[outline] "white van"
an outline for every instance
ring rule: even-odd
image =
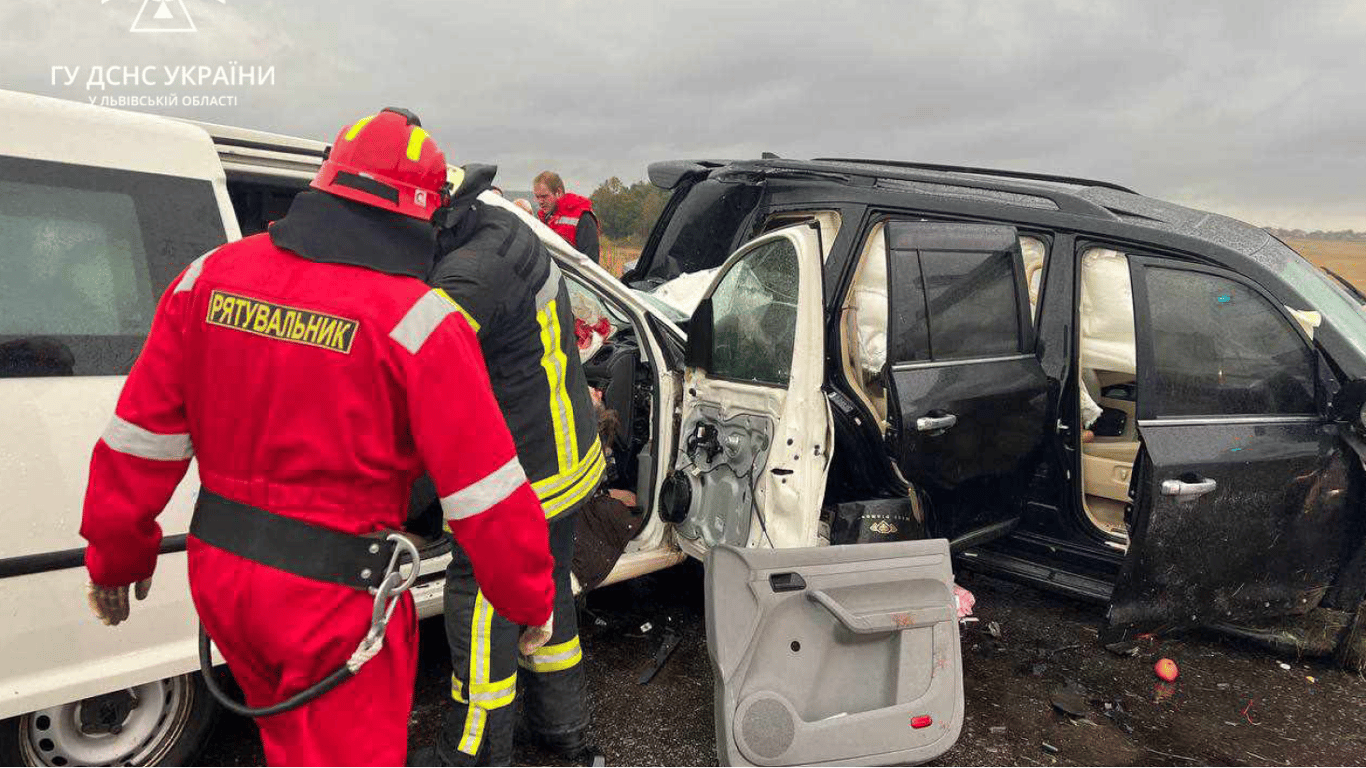
[[[309,183],[324,155],[323,143],[0,91],[0,352],[0,636],[0,765],[154,765],[191,763],[211,731],[217,708],[198,675],[196,619],[186,582],[185,542],[198,473],[190,471],[159,520],[165,535],[152,593],[116,631],[98,624],[86,605],[80,518],[91,450],[106,426],[151,321],[158,296],[185,264],[223,242],[263,231]],[[618,487],[635,492],[645,522],[602,584],[628,579],[693,558],[716,558],[707,580],[708,644],[716,674],[718,753],[726,763],[796,764],[924,762],[952,746],[963,723],[963,702],[947,543],[940,539],[831,548],[817,523],[833,446],[819,394],[823,343],[819,292],[822,249],[811,217],[797,217],[741,248],[728,263],[745,277],[756,249],[786,249],[794,282],[791,386],[761,389],[716,379],[685,365],[685,337],[662,302],[628,288],[540,223],[491,192],[482,201],[517,212],[541,237],[566,276],[576,316],[599,332],[582,352],[587,378],[622,422],[613,450]],[[440,613],[444,570],[451,544],[448,538],[425,547],[415,597],[422,618]],[[699,413],[747,425],[708,432]],[[830,674],[880,680],[880,685],[831,685]]]

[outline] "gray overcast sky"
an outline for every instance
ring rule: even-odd
[[[141,34],[130,31],[146,0],[6,0],[0,8],[0,87],[79,100],[100,95],[222,94],[238,96],[236,107],[152,108],[146,110],[330,140],[341,125],[387,104],[416,110],[453,162],[497,162],[501,186],[524,190],[539,169],[558,169],[572,188],[585,193],[607,176],[641,180],[650,160],[708,156],[864,156],[1063,173],[1114,180],[1149,194],[1271,226],[1366,229],[1366,2],[992,2],[613,2],[373,0],[180,0],[198,29],[190,34]],[[159,66],[218,65],[275,66],[274,86],[138,86],[86,90],[91,66]],[[75,84],[52,83],[53,66],[82,67]]]

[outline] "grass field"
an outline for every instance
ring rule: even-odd
[[[615,277],[620,277],[624,270],[626,264],[638,258],[641,252],[641,247],[615,243],[603,237],[600,249],[600,264]]]
[[[1366,242],[1325,240],[1286,239],[1287,243],[1312,263],[1330,269],[1360,289],[1366,292]]]

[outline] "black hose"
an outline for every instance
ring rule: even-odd
[[[213,697],[228,710],[238,715],[255,718],[267,717],[295,709],[316,699],[354,675],[345,663],[321,681],[281,702],[267,707],[252,708],[230,698],[219,686],[213,674],[210,639],[201,622],[199,629],[199,654],[201,670],[206,686]]]

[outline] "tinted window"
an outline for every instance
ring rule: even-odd
[[[1020,335],[1015,273],[1013,267],[1014,250],[988,253],[921,251],[920,256],[929,320],[932,356],[936,359],[979,357],[1018,352]]]
[[[683,196],[676,203],[672,201],[665,214],[668,218],[653,250],[642,255],[642,260],[648,260],[648,271],[644,274],[627,276],[633,280],[663,282],[683,274],[719,267],[734,250],[741,225],[757,204],[761,189],[753,184],[729,183],[708,179],[680,189],[674,196]]]
[[[1205,273],[1159,268],[1145,269],[1154,357],[1153,407],[1158,416],[1311,414],[1315,412],[1313,353],[1283,314],[1257,292],[1242,283]]]
[[[150,326],[157,299],[173,277],[193,259],[224,241],[224,230],[210,182],[0,156],[0,377],[126,374]]]
[[[799,274],[797,253],[791,242],[784,238],[759,245],[748,252],[724,274],[711,297],[713,310],[713,344],[710,374],[715,377],[785,386],[790,376],[796,328]]]

